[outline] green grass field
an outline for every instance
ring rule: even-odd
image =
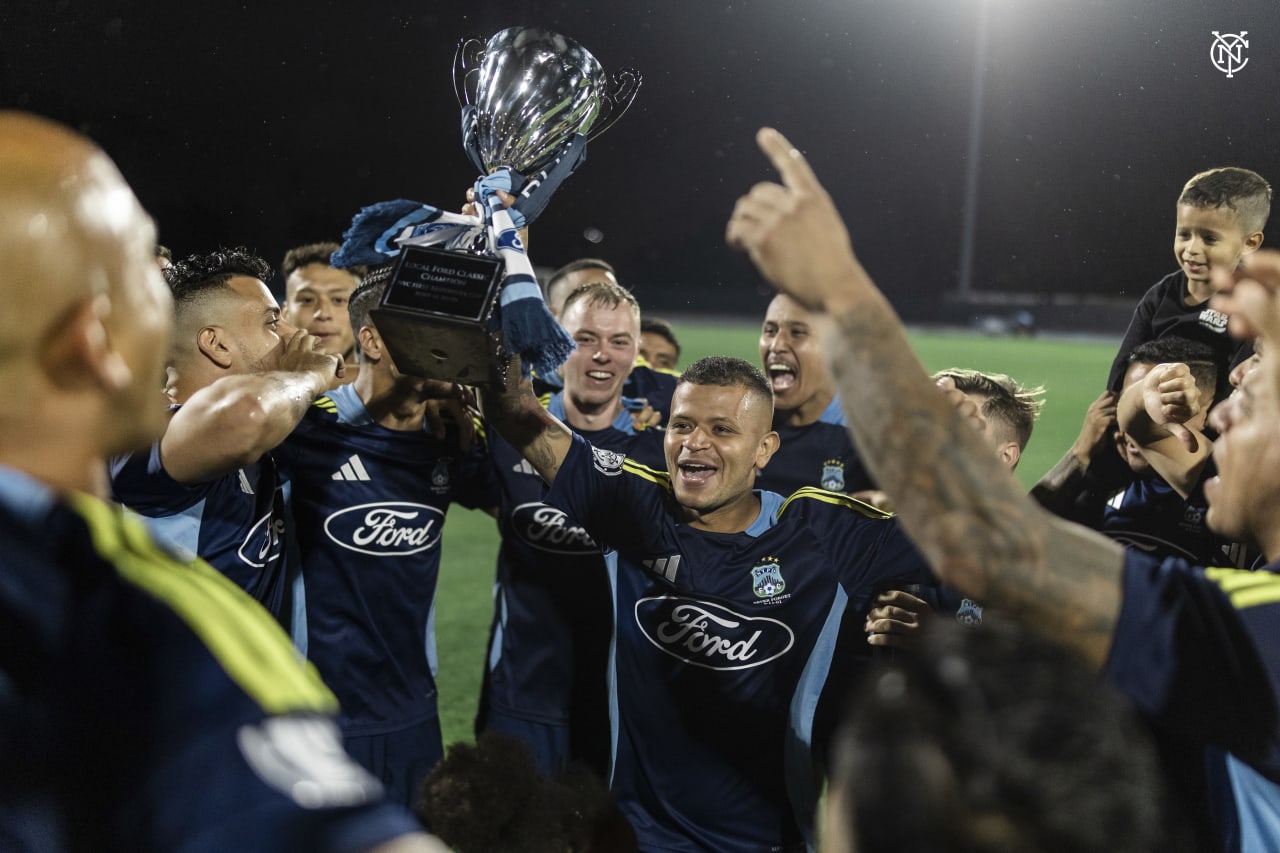
[[[1045,407],[1018,470],[1019,478],[1028,487],[1056,462],[1076,437],[1085,410],[1101,391],[1118,342],[1081,342],[1028,338],[986,338],[965,333],[914,333],[911,340],[927,370],[934,371],[953,366],[1007,373],[1026,384],[1046,387]],[[452,509],[444,533],[442,569],[436,607],[436,626],[440,662],[439,683],[441,720],[446,744],[472,736],[472,723],[478,698],[492,605],[492,583],[498,542],[495,521],[486,514]],[[757,325],[676,325],[683,348],[682,365],[707,355],[734,355],[758,364]]]

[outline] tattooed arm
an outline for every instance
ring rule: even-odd
[[[480,394],[481,411],[487,422],[526,459],[548,484],[553,482],[572,444],[573,438],[570,430],[543,407],[535,394],[530,379],[522,379],[519,360],[513,358],[508,368],[508,383],[505,389],[483,389]]]
[[[800,154],[778,132],[765,129],[758,142],[782,175],[783,184],[760,184],[738,202],[726,232],[729,243],[747,251],[765,278],[813,310],[824,310],[831,325],[827,352],[858,452],[881,487],[894,496],[900,521],[942,579],[966,594],[1001,609],[1101,664],[1107,654],[1120,605],[1123,553],[1118,545],[1088,530],[1055,519],[1030,500],[984,442],[930,380],[910,347],[897,315],[855,258],[845,229],[832,202]]]

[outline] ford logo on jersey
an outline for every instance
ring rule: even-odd
[[[743,616],[715,603],[668,596],[639,599],[635,606],[635,620],[646,638],[663,652],[693,665],[718,670],[739,670],[764,665],[786,654],[794,644],[794,633],[785,623],[772,618]]]
[[[431,506],[406,502],[387,502],[359,505],[335,512],[324,521],[325,533],[340,546],[361,553],[379,556],[397,556],[413,554],[430,549],[438,543],[444,518],[443,512]]]
[[[541,551],[566,555],[600,554],[600,548],[582,527],[569,522],[568,516],[562,511],[539,502],[520,504],[513,511],[511,517],[511,529],[520,540]]]

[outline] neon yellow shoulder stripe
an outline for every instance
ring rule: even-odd
[[[1233,606],[1238,610],[1261,605],[1280,603],[1280,576],[1267,571],[1254,571],[1224,568],[1207,568],[1204,573],[1208,579],[1218,584],[1228,596]]]
[[[623,461],[623,470],[661,486],[670,492],[670,476],[668,472],[656,470],[628,458]]]
[[[249,595],[202,560],[182,563],[156,546],[142,521],[131,513],[85,495],[74,495],[70,503],[87,523],[96,550],[115,567],[121,577],[169,607],[198,636],[230,677],[267,712],[275,714],[301,710],[336,712],[338,703],[311,664],[304,662],[274,619]]]
[[[785,500],[778,512],[778,518],[782,515],[793,501],[804,498],[818,500],[829,504],[846,507],[872,519],[889,519],[893,515],[871,505],[842,493],[830,491],[816,487],[801,487]]]
[[[332,414],[337,414],[337,405],[332,399],[327,396],[322,396],[313,401],[312,405]]]

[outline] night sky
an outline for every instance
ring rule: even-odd
[[[1171,251],[1174,202],[1183,182],[1196,171],[1216,165],[1245,165],[1280,183],[1280,2],[1001,0],[789,0],[649,0],[640,2],[162,3],[9,0],[0,7],[0,103],[57,118],[91,135],[114,157],[177,254],[245,243],[276,265],[292,244],[337,238],[359,206],[396,196],[456,206],[475,175],[461,148],[451,69],[456,42],[516,25],[546,26],[579,40],[610,70],[631,66],[645,76],[636,104],[610,131],[590,144],[588,161],[562,188],[531,234],[531,258],[542,267],[593,254],[611,260],[648,310],[752,315],[766,302],[753,269],[723,244],[723,226],[733,203],[752,183],[772,176],[752,142],[755,128],[771,123],[803,148],[845,215],[861,258],[907,318],[932,318],[965,278],[965,210],[975,211],[969,283],[978,292],[1136,298],[1175,265]],[[1230,78],[1211,63],[1212,31],[1248,34],[1247,65]],[[1038,308],[1039,317],[1069,325],[1084,308]],[[982,43],[980,121],[974,124],[975,54]]]

